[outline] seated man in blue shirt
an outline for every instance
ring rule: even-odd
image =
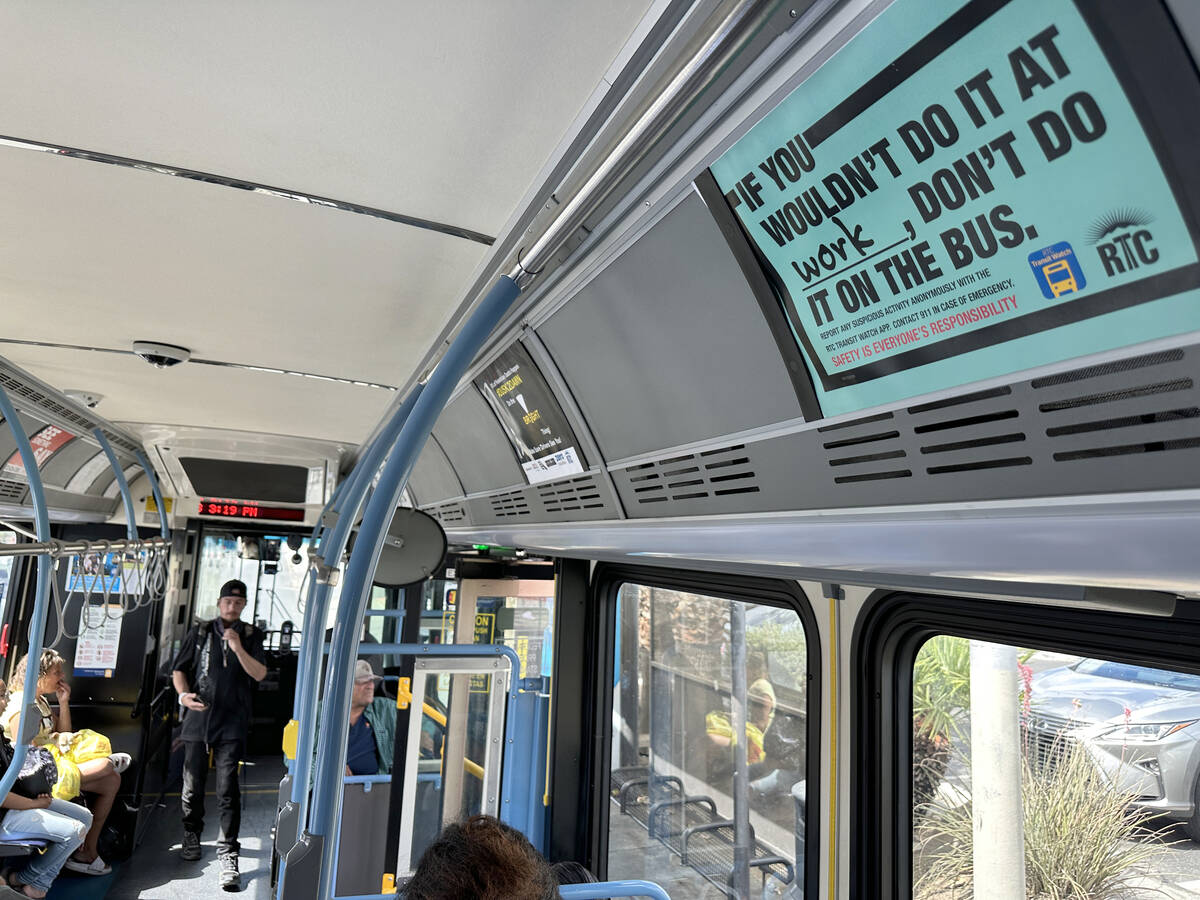
[[[355,676],[350,708],[346,775],[375,775],[382,771],[386,773],[390,766],[394,724],[394,707],[390,702],[376,703],[374,695],[376,684],[383,680],[374,673],[367,661],[361,659],[356,661]],[[390,712],[391,728],[385,722],[373,723],[379,713],[386,715]],[[383,725],[383,733],[377,733],[377,725]]]

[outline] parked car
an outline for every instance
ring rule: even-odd
[[[1031,749],[1042,764],[1051,764],[1063,740],[1077,740],[1116,787],[1133,795],[1137,807],[1180,820],[1192,839],[1200,842],[1200,676],[1109,661],[1087,658],[1033,675],[1027,719]]]

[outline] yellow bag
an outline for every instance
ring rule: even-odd
[[[77,765],[96,759],[101,759],[112,755],[112,748],[109,739],[103,735],[89,729],[84,729],[73,733],[68,748],[62,748],[62,752],[69,760]]]
[[[81,775],[78,767],[75,762],[63,755],[56,744],[52,742],[45,746],[54,757],[58,770],[58,780],[52,790],[52,796],[69,801],[81,794]]]

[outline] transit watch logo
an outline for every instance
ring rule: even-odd
[[[1030,254],[1028,260],[1036,280],[1045,298],[1051,300],[1083,289],[1086,285],[1086,280],[1079,262],[1069,242],[1059,242]]]

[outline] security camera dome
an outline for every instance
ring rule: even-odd
[[[187,361],[190,357],[190,350],[179,346],[149,341],[134,341],[132,347],[134,354],[138,356],[157,368],[168,368]]]

